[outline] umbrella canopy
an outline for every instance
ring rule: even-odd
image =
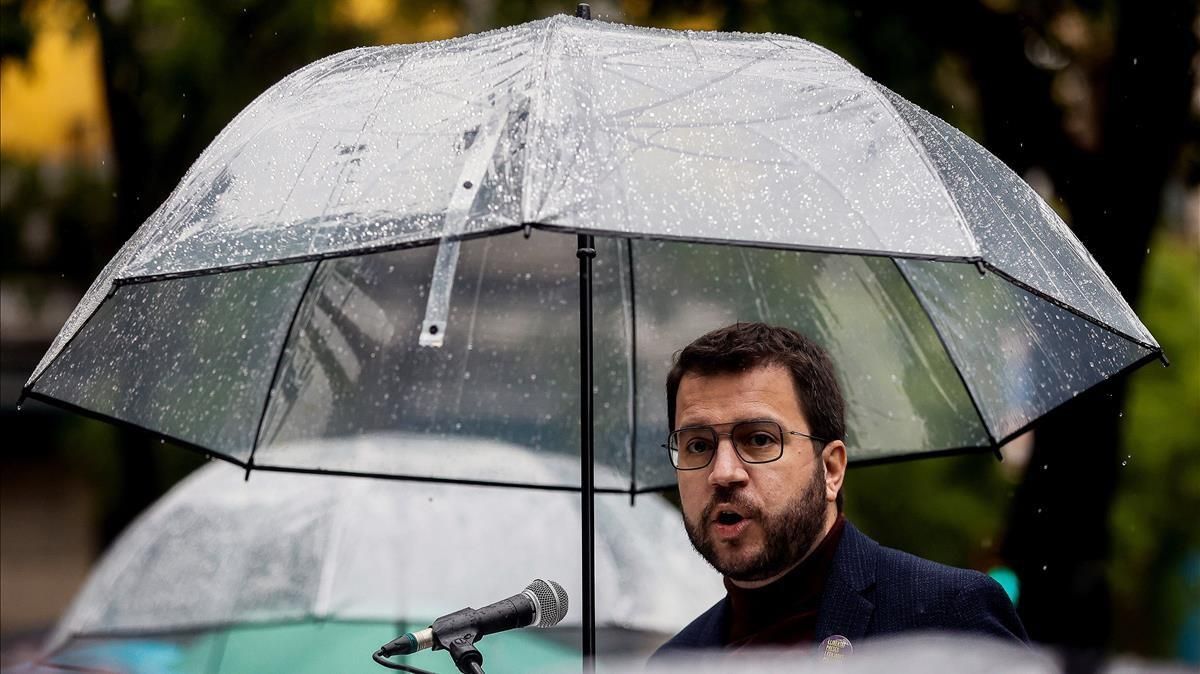
[[[702,332],[738,320],[764,320],[805,331],[832,352],[847,390],[850,461],[996,447],[1051,409],[1109,377],[1161,354],[1156,342],[1059,217],[1017,176],[966,136],[879,85],[827,50],[795,37],[654,30],[559,17],[443,42],[351,50],[316,62],[271,87],[229,125],[98,278],[26,385],[26,394],[145,428],[245,466],[578,488],[579,474],[540,481],[505,467],[483,474],[468,462],[415,469],[400,457],[377,457],[367,466],[354,456],[298,451],[306,440],[384,431],[493,438],[552,454],[578,451],[579,373],[573,238],[556,232],[595,233],[596,459],[619,471],[598,477],[601,490],[641,491],[673,484],[673,474],[657,447],[667,428],[660,384],[672,352]]]
[[[244,644],[245,657],[254,657],[255,640],[325,643],[326,639],[358,630],[373,637],[392,632],[348,660],[375,668],[369,654],[408,626],[425,627],[437,617],[466,606],[480,606],[517,592],[534,576],[557,580],[573,598],[582,595],[579,559],[579,497],[565,492],[419,483],[400,486],[390,482],[357,479],[325,480],[313,476],[267,473],[246,484],[237,468],[215,463],[195,472],[140,517],[107,552],[48,642],[50,651],[75,653],[69,659],[83,663],[89,655],[112,657],[162,647],[179,656],[209,652],[226,642]],[[676,510],[655,496],[631,510],[625,498],[612,495],[597,499],[596,591],[601,653],[621,650],[640,640],[654,645],[720,598],[720,584],[715,572],[687,547]],[[522,448],[488,441],[433,444],[428,440],[393,436],[359,440],[333,450],[361,454],[402,452],[414,461],[471,460],[482,469],[503,464],[524,464],[532,473],[556,471],[556,463],[575,465],[565,457],[550,463]],[[485,655],[542,652],[546,657],[525,662],[578,662],[579,609],[574,605],[562,623],[572,638],[526,629],[521,636],[495,635],[480,643]],[[284,649],[300,658],[305,650]]]

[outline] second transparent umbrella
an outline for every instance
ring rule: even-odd
[[[369,654],[401,632],[425,627],[440,615],[468,606],[478,607],[517,592],[536,576],[561,582],[571,599],[580,596],[578,499],[569,493],[435,484],[403,485],[368,479],[325,480],[314,476],[267,474],[245,483],[236,467],[211,463],[186,479],[137,520],[110,548],[49,640],[43,665],[108,668],[140,674],[163,671],[192,674],[256,671],[321,672],[378,672]],[[644,655],[720,597],[720,579],[687,546],[677,511],[656,495],[630,509],[622,496],[607,495],[597,500],[597,618],[600,655]],[[401,453],[418,466],[439,456],[473,461],[479,468],[515,464],[534,474],[572,471],[577,465],[566,457],[548,463],[526,449],[491,441],[435,443],[427,439],[386,433],[326,448],[351,454]],[[579,670],[579,607],[575,605],[558,628],[493,634],[478,642],[490,672]],[[444,653],[424,653],[408,662],[439,671],[455,671]]]

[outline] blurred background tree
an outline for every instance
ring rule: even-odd
[[[1121,0],[981,0],[900,4],[871,0],[616,0],[592,3],[597,19],[674,28],[771,31],[806,37],[832,49],[885,85],[966,131],[1017,171],[1062,214],[1158,337],[1174,364],[1167,370],[1153,365],[1061,409],[1029,436],[1006,446],[1003,464],[983,455],[855,469],[847,486],[850,517],[883,542],[945,562],[986,570],[1007,563],[1020,575],[1020,612],[1035,639],[1083,648],[1200,659],[1200,529],[1193,522],[1200,507],[1200,92],[1197,82],[1197,7],[1187,0],[1150,3]],[[0,0],[0,283],[3,362],[0,401],[8,441],[3,451],[2,638],[52,621],[93,557],[137,513],[202,459],[135,434],[31,404],[19,415],[13,409],[17,392],[76,301],[107,260],[178,182],[192,161],[232,117],[273,82],[310,61],[351,46],[438,39],[573,10],[572,4],[534,0],[355,0],[204,2],[196,0]],[[27,525],[50,510],[51,497],[81,506],[58,514],[61,521],[84,519],[80,552],[54,548],[46,532]],[[47,566],[36,561],[55,555],[83,557],[76,566]]]

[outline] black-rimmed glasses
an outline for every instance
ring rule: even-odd
[[[737,454],[742,461],[749,464],[767,463],[778,460],[783,455],[784,435],[794,435],[808,438],[823,443],[828,442],[821,438],[797,431],[786,431],[776,422],[768,420],[751,420],[717,425],[730,427],[727,433],[719,433],[714,426],[700,426],[681,428],[671,433],[665,446],[673,466],[678,470],[695,470],[704,468],[710,464],[718,446],[721,437],[729,436]]]

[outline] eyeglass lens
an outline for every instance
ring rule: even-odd
[[[779,425],[770,421],[737,422],[730,430],[728,434],[738,455],[747,463],[763,463],[777,460],[782,454],[782,431]],[[673,432],[669,437],[668,446],[673,464],[679,469],[697,469],[707,466],[715,454],[721,434],[711,427],[694,427]]]

